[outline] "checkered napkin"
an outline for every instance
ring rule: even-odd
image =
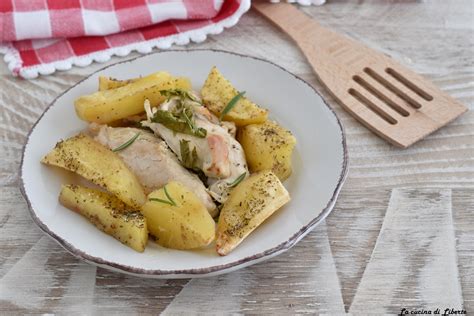
[[[250,0],[0,0],[0,52],[5,54],[4,58],[13,74],[26,78],[36,78],[39,74],[46,75],[59,70],[66,70],[74,66],[86,66],[93,62],[104,62],[110,59],[112,55],[124,56],[133,51],[144,53],[150,52],[155,47],[162,49],[169,48],[172,44],[184,45],[191,41],[198,42],[204,41],[207,35],[220,33],[225,28],[233,26],[250,7]]]

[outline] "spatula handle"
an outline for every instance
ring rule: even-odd
[[[252,7],[262,15],[272,22],[286,33],[305,51],[308,42],[318,42],[321,36],[323,36],[330,31],[321,26],[319,23],[312,19],[304,13],[297,9],[295,5],[285,3],[273,4],[266,2],[253,2]]]
[[[252,5],[254,9],[281,29],[291,37],[301,50],[318,77],[318,70],[327,64],[329,56],[325,50],[326,47],[337,40],[338,35],[324,27],[300,10],[294,5],[287,3],[272,4],[267,2],[262,2],[255,1]]]

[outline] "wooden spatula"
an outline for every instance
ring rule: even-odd
[[[407,147],[448,123],[467,111],[466,107],[442,91],[426,79],[402,66],[388,56],[373,50],[360,43],[325,28],[292,5],[283,3],[277,5],[264,2],[253,2],[253,8],[277,25],[293,39],[303,52],[321,82],[345,109],[364,125],[388,142],[401,147]]]

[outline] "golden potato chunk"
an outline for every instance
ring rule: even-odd
[[[121,80],[110,77],[104,76],[99,76],[99,89],[97,90],[101,91],[113,89],[121,87],[136,81],[141,78],[137,78],[126,80]]]
[[[148,240],[148,232],[145,217],[138,211],[132,209],[124,203],[112,195],[98,190],[74,185],[66,185],[62,187],[59,198],[60,203],[66,207],[84,216],[98,228],[126,245],[139,252],[143,252]]]
[[[290,200],[289,194],[276,175],[269,171],[264,171],[252,175],[248,178],[244,180],[232,190],[228,199],[224,204],[218,221],[217,232],[216,249],[218,254],[223,256],[229,253],[236,247],[256,228],[266,219]]]
[[[273,121],[266,121],[265,123],[248,125],[239,130],[238,139],[242,146],[245,152],[247,161],[251,172],[257,172],[263,170],[272,170],[278,177],[282,181],[288,178],[292,172],[292,166],[291,159],[293,150],[296,143],[295,137],[287,130]]]
[[[144,79],[142,77],[129,79],[127,80],[121,80],[110,77],[104,76],[99,76],[99,91],[109,90],[119,88],[142,79]],[[176,80],[176,85],[178,88],[183,87],[187,89],[191,89],[189,79],[182,77],[177,77]]]
[[[203,204],[196,195],[182,184],[174,181],[169,183],[163,188],[150,193],[148,197],[148,201],[142,208],[142,212],[147,220],[149,232],[156,238],[156,242],[164,247],[176,249],[189,249],[200,248],[208,245],[215,239],[215,222]]]
[[[79,118],[89,122],[103,123],[108,123],[144,112],[144,102],[147,98],[154,107],[166,99],[161,95],[160,91],[170,89],[183,89],[188,90],[192,87],[188,79],[172,77],[168,72],[158,72],[148,76],[134,80],[130,83],[113,89],[100,91],[77,98],[74,103],[76,112]]]
[[[57,166],[76,173],[98,185],[106,189],[128,205],[138,210],[145,203],[146,199],[143,189],[136,176],[132,173],[118,156],[107,148],[84,134],[80,134],[63,141],[58,142],[53,150],[44,157],[41,162],[48,165]]]
[[[210,72],[201,91],[201,94],[204,105],[212,112],[219,117],[230,101],[239,93],[232,85],[219,71],[216,67],[213,67]],[[234,122],[238,126],[264,122],[267,118],[268,114],[267,110],[261,108],[243,96],[242,96],[235,105],[223,118],[225,120]]]

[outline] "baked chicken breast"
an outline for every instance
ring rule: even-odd
[[[235,124],[228,122],[222,122],[201,104],[200,100],[197,96],[188,94],[183,95],[178,92],[158,107],[151,108],[149,102],[145,101],[145,108],[147,115],[147,120],[142,122],[142,125],[147,126],[163,139],[185,167],[202,171],[208,178],[209,192],[218,202],[223,203],[227,198],[231,187],[237,179],[243,179],[249,175],[244,152],[240,144],[235,138]]]
[[[176,157],[170,150],[164,141],[158,138],[151,133],[141,129],[133,128],[115,128],[92,123],[89,127],[89,132],[94,139],[112,150],[119,147],[139,134],[135,141],[125,148],[116,152],[122,159],[132,172],[136,175],[147,194],[162,187],[173,180],[181,183],[194,192],[203,203],[212,216],[217,214],[216,206],[203,183],[197,176],[182,166]]]

